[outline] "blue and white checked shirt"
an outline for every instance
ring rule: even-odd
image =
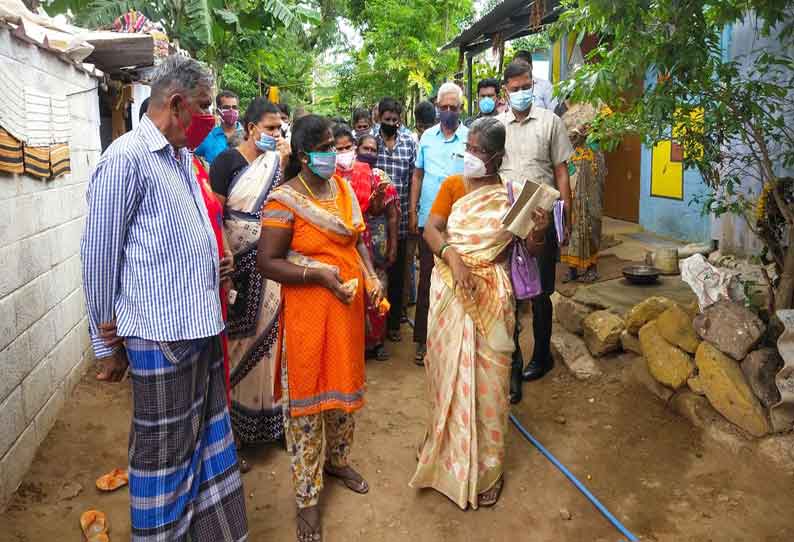
[[[219,257],[215,238],[192,164],[192,155],[185,149],[175,150],[148,117],[144,116],[137,128],[117,139],[101,157],[90,179],[88,190],[88,210],[81,246],[83,278],[92,344],[97,357],[104,358],[114,353],[100,339],[98,324],[117,319],[117,335],[159,341],[189,340],[217,335],[224,329],[219,294]]]
[[[417,148],[416,143],[409,132],[398,131],[395,147],[390,150],[385,143],[379,131],[376,136],[378,147],[378,155],[376,167],[385,171],[397,189],[400,200],[401,213],[399,229],[399,238],[404,239],[407,234],[407,228],[410,190],[417,154]]]

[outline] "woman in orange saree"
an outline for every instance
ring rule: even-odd
[[[470,127],[464,160],[464,176],[451,176],[442,183],[424,232],[425,239],[437,257],[431,283],[426,369],[432,408],[416,472],[410,484],[414,488],[432,487],[445,495],[462,508],[494,505],[499,498],[503,482],[504,441],[508,418],[509,377],[514,346],[515,302],[506,260],[507,250],[515,238],[500,223],[509,206],[507,190],[497,173],[504,153],[505,127],[495,118],[482,118]],[[531,253],[538,249],[549,221],[547,213],[541,211],[534,216],[536,228],[525,242]]]
[[[284,348],[281,360],[285,429],[298,510],[298,542],[321,541],[322,533],[318,503],[323,484],[323,473],[340,479],[350,489],[358,493],[368,493],[368,483],[348,464],[354,430],[354,412],[363,406],[364,382],[364,307],[366,295],[376,305],[384,296],[361,236],[365,229],[364,219],[352,188],[345,180],[334,175],[336,158],[330,124],[324,117],[309,115],[295,122],[292,133],[292,157],[286,176],[291,179],[272,192],[263,210],[258,265],[264,277],[282,283]],[[320,462],[324,449],[326,458],[324,467]]]

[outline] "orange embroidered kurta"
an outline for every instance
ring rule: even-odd
[[[335,409],[351,412],[363,406],[364,384],[364,351],[365,329],[364,317],[365,289],[361,260],[356,248],[359,238],[365,227],[358,203],[348,183],[336,176],[332,180],[336,192],[331,200],[317,200],[299,193],[287,185],[274,190],[264,208],[262,216],[262,227],[290,228],[293,232],[288,259],[295,264],[338,269],[343,282],[358,278],[358,290],[351,304],[342,303],[329,289],[318,285],[286,284],[282,285],[283,309],[283,324],[289,393],[289,411],[291,417],[298,417]]]

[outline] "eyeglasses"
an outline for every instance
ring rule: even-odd
[[[480,147],[466,143],[465,148],[466,152],[468,152],[474,154],[485,154],[488,152],[487,151]]]

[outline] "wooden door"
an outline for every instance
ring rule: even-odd
[[[641,142],[639,136],[626,136],[621,144],[613,151],[605,154],[607,173],[604,191],[604,215],[621,220],[637,223],[639,219],[640,183],[641,179],[640,160]]]

